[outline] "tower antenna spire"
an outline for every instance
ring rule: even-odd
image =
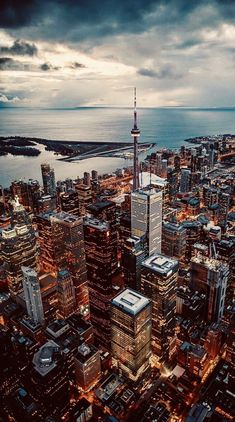
[[[133,185],[133,191],[137,190],[139,187],[139,174],[138,155],[138,138],[140,135],[140,131],[137,126],[137,116],[136,97],[136,86],[134,89],[134,125],[132,131],[131,129],[131,134],[133,138],[134,142],[134,166]]]

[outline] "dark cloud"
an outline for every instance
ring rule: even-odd
[[[152,78],[163,79],[179,79],[183,77],[183,73],[179,72],[170,64],[164,64],[160,69],[156,70],[148,68],[140,68],[137,72],[139,75],[148,77]]]
[[[8,47],[9,46],[0,46],[0,53],[6,54],[19,55],[24,55],[33,56],[37,54],[37,48],[35,44],[26,42],[22,40],[15,40],[12,46]]]
[[[83,68],[87,68],[86,67],[84,64],[76,62],[73,62],[69,67],[73,69]]]
[[[68,40],[75,42],[87,38],[102,37],[113,34],[124,33],[139,33],[157,25],[161,26],[167,23],[174,25],[178,22],[183,22],[185,18],[192,12],[196,12],[201,5],[210,4],[215,6],[219,11],[223,15],[229,20],[235,12],[234,10],[229,13],[229,9],[234,9],[234,1],[208,0],[171,0],[122,0],[118,1],[103,0],[102,5],[96,0],[48,0],[46,3],[39,0],[2,0],[1,5],[0,26],[11,29],[28,28],[28,33],[33,39],[40,38]]]
[[[44,71],[57,70],[58,70],[61,68],[57,66],[54,66],[50,63],[44,63],[40,65],[40,69]]]
[[[24,70],[24,65],[20,62],[11,58],[7,57],[1,57],[0,60],[0,70]]]

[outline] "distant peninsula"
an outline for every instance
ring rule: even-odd
[[[33,146],[37,145],[36,144],[30,140],[26,138],[16,137],[0,137],[0,156],[1,156],[9,154],[21,156],[37,156],[42,152]]]

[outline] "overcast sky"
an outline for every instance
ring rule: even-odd
[[[133,86],[137,87],[139,105],[143,107],[148,106],[235,106],[235,0],[221,0],[102,0],[1,0],[0,15],[0,106],[67,107],[98,105],[130,106],[132,102]]]

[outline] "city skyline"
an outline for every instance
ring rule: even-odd
[[[173,106],[218,107],[234,106],[235,92],[233,86],[234,48],[235,28],[234,21],[235,7],[232,1],[202,0],[189,2],[185,0],[168,1],[138,1],[104,2],[100,11],[96,2],[91,0],[85,3],[71,0],[64,2],[53,0],[46,4],[40,4],[35,0],[31,2],[4,1],[1,7],[0,28],[0,68],[2,81],[0,88],[0,106],[59,107],[94,106],[131,106],[131,91],[135,85],[138,89],[138,104],[143,107]]]

